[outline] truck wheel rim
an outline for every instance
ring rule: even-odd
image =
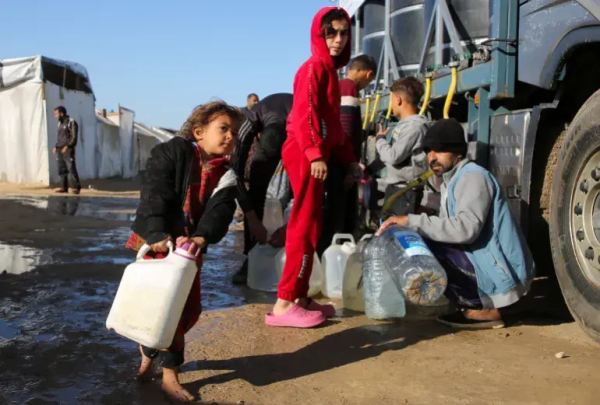
[[[596,150],[589,157],[586,164],[579,173],[573,190],[570,207],[570,220],[571,238],[579,267],[587,278],[596,288],[600,289],[600,150]]]

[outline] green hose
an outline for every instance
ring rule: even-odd
[[[394,202],[408,191],[417,187],[425,182],[430,177],[434,174],[433,170],[429,170],[408,184],[403,188],[388,198],[385,202],[382,209],[382,218],[385,213],[390,211]]]

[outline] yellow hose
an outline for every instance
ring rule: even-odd
[[[378,93],[376,95],[372,113],[371,116],[370,121],[372,124],[375,120],[375,119],[377,112],[381,95],[382,94]]]
[[[369,120],[370,99],[370,97],[367,97],[366,102],[366,108],[365,117],[363,123],[363,127],[362,129],[366,131]]]
[[[389,100],[389,104],[386,116],[386,121],[388,121],[391,119],[392,109],[392,94],[390,91]]]
[[[434,174],[433,170],[429,170],[408,184],[403,188],[388,198],[385,202],[382,209],[382,215],[390,211],[394,202],[408,191],[418,186],[426,181],[430,177]]]
[[[445,103],[443,112],[443,116],[444,120],[449,118],[449,113],[453,98],[455,93],[457,82],[457,69],[456,67],[452,67],[452,77],[450,86],[447,97]]]
[[[430,99],[431,89],[431,77],[427,77],[426,80],[426,85],[424,98],[422,107],[419,113],[420,115],[424,115],[426,113],[428,105]]]

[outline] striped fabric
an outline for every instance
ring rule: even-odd
[[[344,79],[340,81],[341,101],[341,106],[340,115],[342,127],[345,134],[353,145],[353,149],[357,160],[361,158],[361,145],[363,136],[362,131],[362,125],[360,105],[360,99],[358,89],[355,83],[349,79]]]

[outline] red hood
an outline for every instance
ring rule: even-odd
[[[330,54],[328,47],[327,49],[326,41],[321,32],[321,23],[323,18],[329,11],[337,9],[339,7],[324,7],[316,14],[313,20],[311,30],[311,51],[312,55],[317,57],[336,69],[343,67],[349,63],[351,55],[351,39],[352,37],[351,26],[348,27],[348,40],[346,45],[341,54],[334,59]],[[351,20],[347,12],[343,8],[340,8],[346,15],[349,22]]]

